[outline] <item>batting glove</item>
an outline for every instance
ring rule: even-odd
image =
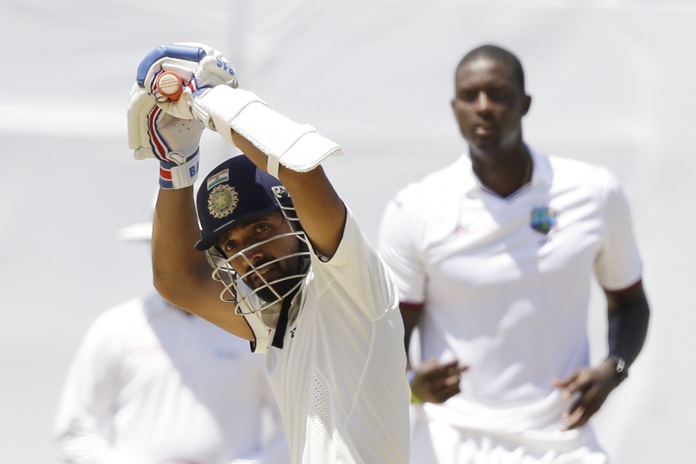
[[[195,119],[183,119],[177,118],[166,112],[156,104],[155,97],[145,91],[136,84],[132,87],[128,111],[128,131],[129,147],[134,150],[134,158],[140,160],[148,158],[157,158],[160,162],[160,187],[167,189],[178,189],[194,185],[198,174],[199,154],[199,145],[204,126]]]
[[[160,161],[160,187],[168,189],[183,188],[194,184],[198,174],[200,138],[204,127],[199,121],[208,121],[208,115],[196,116],[191,109],[194,94],[199,95],[218,85],[237,86],[236,76],[231,66],[221,53],[205,45],[193,43],[181,43],[162,46],[151,51],[141,62],[137,71],[136,82],[131,91],[128,113],[128,129],[129,147],[134,150],[135,159],[156,158]],[[164,95],[158,85],[158,80],[165,71],[178,75],[183,88],[176,101]]]

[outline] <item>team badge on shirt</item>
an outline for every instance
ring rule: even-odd
[[[532,209],[531,216],[530,225],[532,229],[543,234],[548,234],[554,229],[557,223],[557,217],[556,212],[548,207],[545,206]]]
[[[237,206],[239,202],[238,194],[234,187],[224,184],[220,184],[213,188],[208,200],[208,209],[210,214],[217,219],[223,218],[231,214]]]

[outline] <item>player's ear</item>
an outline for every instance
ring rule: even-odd
[[[531,95],[526,95],[523,97],[522,110],[522,115],[526,115],[527,114],[529,110],[531,105],[532,99]]]

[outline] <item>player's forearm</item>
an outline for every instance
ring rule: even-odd
[[[609,354],[623,358],[629,366],[634,362],[642,349],[646,337],[650,315],[649,304],[641,284],[619,298],[609,297],[608,335]]]
[[[415,304],[400,302],[400,311],[404,325],[404,345],[407,355],[410,353],[410,342],[414,331],[421,317],[424,306],[423,304]],[[407,356],[407,370],[412,370],[410,356]]]
[[[609,316],[608,327],[609,349],[609,354],[621,357],[629,366],[633,363],[642,349],[646,336],[650,314],[648,305],[646,301],[636,301],[624,306],[620,311],[612,311]]]
[[[188,306],[187,297],[196,294],[196,288],[203,281],[209,279],[210,271],[204,253],[195,250],[194,246],[200,235],[198,227],[192,193],[192,187],[174,190],[160,190],[153,222],[152,253],[154,285],[163,297],[175,305],[185,308]]]
[[[320,165],[307,173],[298,173],[281,167],[280,178],[290,194],[299,219],[306,234],[316,251],[328,258],[332,257],[340,244],[345,226],[347,215],[346,207],[334,189],[325,174],[322,167]]]

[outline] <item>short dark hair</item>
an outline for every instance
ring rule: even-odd
[[[477,47],[468,52],[460,61],[455,72],[455,79],[461,67],[477,58],[484,57],[510,67],[521,91],[525,93],[525,80],[524,71],[521,62],[515,54],[501,47],[491,44],[486,44]]]

